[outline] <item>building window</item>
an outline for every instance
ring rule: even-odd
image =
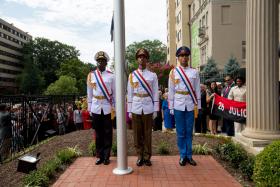
[[[206,12],[206,26],[208,26],[208,12]]]
[[[221,7],[221,23],[224,24],[231,24],[230,13],[230,5],[224,5],[222,6]]]
[[[242,41],[242,61],[245,62],[246,60],[246,41]]]
[[[202,26],[202,20],[200,18],[199,23],[199,28],[203,27]]]
[[[195,3],[193,3],[193,8],[192,6],[193,12],[193,17],[195,14]]]
[[[176,18],[177,24],[179,24],[181,20],[181,11],[180,11],[177,16]]]
[[[206,26],[205,25],[205,14],[202,18],[202,27]]]
[[[181,31],[180,29],[177,33],[177,41],[179,42],[181,39]]]
[[[180,0],[176,0],[176,5],[178,8],[180,1]]]
[[[207,61],[206,48],[206,46],[203,46],[201,49],[201,64],[199,65],[205,65]]]

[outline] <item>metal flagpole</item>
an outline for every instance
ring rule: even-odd
[[[117,175],[123,175],[128,174],[132,172],[132,168],[127,166],[128,165],[127,160],[127,135],[126,131],[125,110],[124,106],[125,98],[125,87],[124,80],[125,72],[124,74],[125,58],[125,23],[124,4],[124,0],[114,0],[114,40],[115,46],[114,44],[115,56],[115,65],[116,87],[116,109],[117,131],[117,168],[113,169],[113,173]]]

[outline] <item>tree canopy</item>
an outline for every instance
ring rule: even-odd
[[[74,94],[78,94],[78,88],[76,86],[76,79],[68,76],[63,76],[65,75],[61,76],[60,77],[56,82],[50,84],[45,92],[46,95],[61,95]]]
[[[201,77],[201,81],[202,83],[214,81],[219,81],[220,77],[219,76],[219,71],[217,67],[217,65],[214,59],[211,57],[212,58],[208,58],[206,66],[203,68],[202,72],[201,72],[203,76]]]
[[[41,73],[41,72],[34,63],[31,55],[25,55],[24,57],[25,67],[22,73],[17,77],[17,81],[19,84],[20,85],[19,88],[21,92],[21,93],[30,94],[40,94],[43,87],[45,83],[44,82],[44,78]]]
[[[89,64],[85,64],[81,61],[78,59],[69,59],[71,60],[66,60],[62,65],[61,63],[60,70],[59,68],[56,72],[56,75],[59,77],[65,75],[76,79],[76,86],[78,89],[79,94],[84,95],[86,94],[86,80],[87,76],[90,71],[94,66],[95,65]]]
[[[166,47],[161,41],[157,40],[152,40],[154,41],[149,40],[145,40],[141,42],[135,42],[131,44],[126,47],[126,58],[128,65],[128,73],[129,73],[135,69],[137,68],[137,62],[135,57],[136,51],[140,48],[144,48],[148,50],[150,55],[149,63],[156,63],[165,62],[166,60]]]
[[[238,63],[236,58],[233,56],[231,56],[227,63],[228,64],[225,64],[224,68],[224,72],[226,75],[230,75],[234,77],[235,76],[237,75],[240,69],[239,63]]]
[[[57,69],[59,69],[61,64],[62,64],[67,60],[73,59],[77,59],[79,55],[79,52],[75,47],[64,44],[57,41],[52,41],[45,38],[35,38],[35,39],[31,41],[24,46],[23,51],[25,55],[30,55],[33,57],[34,63],[41,72],[45,80],[45,84],[48,85],[58,79],[58,78],[55,73]]]

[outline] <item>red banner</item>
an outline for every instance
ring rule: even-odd
[[[246,102],[241,102],[230,100],[226,98],[224,98],[216,94],[215,95],[211,111],[212,114],[223,117],[223,118],[231,120],[237,122],[244,123],[246,120]]]

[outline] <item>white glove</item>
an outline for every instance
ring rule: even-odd
[[[128,116],[129,116],[130,119],[132,119],[132,113],[130,112]]]
[[[171,115],[174,115],[174,109],[171,109],[170,112]]]
[[[153,118],[154,120],[157,116],[157,112],[154,112],[153,114]]]

